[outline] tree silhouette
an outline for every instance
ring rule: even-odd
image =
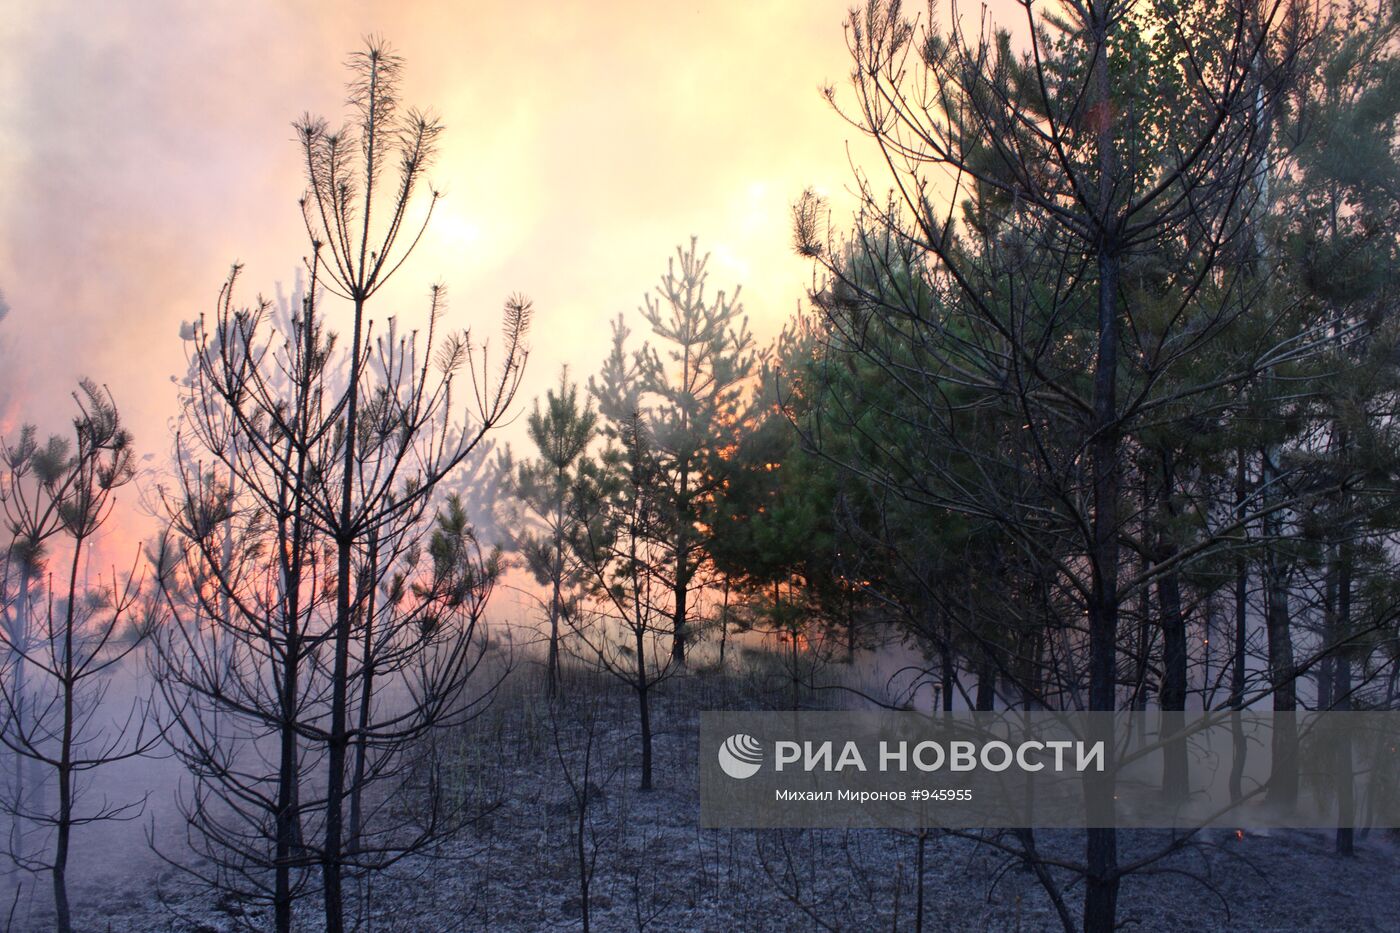
[[[324,120],[305,117],[296,124],[308,185],[300,204],[310,245],[305,301],[287,332],[271,326],[268,301],[241,308],[233,299],[237,268],[222,291],[214,317],[194,325],[192,372],[176,443],[176,481],[164,496],[171,529],[157,557],[173,624],[158,644],[157,675],[194,789],[186,814],[216,870],[204,880],[273,902],[279,930],[290,929],[292,901],[307,889],[309,867],[318,868],[327,931],[345,928],[345,871],[383,867],[439,837],[453,822],[428,792],[423,810],[407,814],[368,804],[370,783],[410,792],[439,767],[431,734],[470,715],[492,684],[466,701],[464,692],[483,654],[481,616],[498,574],[498,560],[479,546],[459,500],[440,501],[445,480],[477,451],[508,411],[521,377],[531,304],[518,296],[506,302],[503,345],[497,359],[467,330],[448,330],[445,287],[431,287],[424,331],[403,332],[393,317],[376,333],[370,304],[423,238],[440,193],[419,197],[442,128],[433,117],[399,106],[400,59],[377,40],[349,60],[351,123],[333,132]],[[244,769],[242,758],[268,742],[272,770]],[[349,340],[341,343],[328,302],[343,302]],[[438,508],[443,510],[426,556],[421,542]],[[231,560],[225,558],[221,528],[236,528]]]
[[[57,930],[68,933],[74,929],[67,872],[75,829],[105,821],[133,819],[140,815],[145,798],[127,802],[87,801],[94,770],[147,753],[160,737],[146,721],[144,704],[134,701],[125,718],[106,729],[97,718],[110,686],[109,676],[139,645],[150,620],[141,616],[140,580],[134,572],[92,584],[80,572],[89,559],[94,540],[112,514],[116,491],[131,481],[135,472],[132,442],[108,393],[87,380],[81,384],[72,442],[56,436],[40,447],[33,426],[23,428],[18,445],[3,447],[4,472],[0,503],[15,534],[10,560],[18,564],[21,582],[13,610],[14,625],[0,629],[7,655],[0,682],[0,740],[20,761],[33,764],[39,780],[52,779],[57,797],[50,805],[42,792],[18,779],[0,799],[17,826],[34,825],[42,836],[41,845],[31,845],[23,832],[11,833],[10,854],[21,867],[51,875]],[[57,540],[64,565],[56,585],[34,586],[33,576],[44,568],[42,553]]]

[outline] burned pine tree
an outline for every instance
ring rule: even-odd
[[[113,513],[117,491],[133,480],[135,460],[131,439],[108,392],[85,380],[81,386],[72,442],[56,436],[40,447],[32,427],[24,428],[17,446],[4,448],[5,475],[0,490],[0,506],[16,536],[9,564],[18,564],[20,588],[9,608],[13,623],[0,629],[6,656],[0,672],[0,742],[16,756],[16,781],[0,798],[18,831],[10,834],[9,854],[21,868],[51,876],[56,930],[69,933],[75,928],[69,894],[68,868],[76,830],[95,823],[136,819],[142,812],[145,797],[129,800],[89,799],[95,770],[148,753],[160,738],[140,700],[108,720],[103,708],[114,672],[139,648],[151,621],[136,571],[90,583],[85,571],[98,534]],[[60,570],[40,583],[43,553],[53,547]]]
[[[371,302],[426,233],[438,192],[419,197],[441,127],[425,114],[399,107],[400,59],[373,41],[350,59],[352,122],[338,132],[309,116],[297,124],[309,189],[300,203],[310,242],[306,296],[287,329],[274,327],[265,300],[243,308],[234,298],[238,269],[224,286],[214,315],[193,325],[191,370],[176,441],[174,481],[163,491],[169,529],[156,556],[172,622],[157,642],[155,673],[166,703],[166,727],[192,777],[185,810],[195,840],[214,867],[203,880],[274,905],[278,930],[290,929],[292,901],[319,889],[328,932],[345,929],[345,874],[381,868],[439,839],[459,816],[439,806],[436,731],[468,718],[494,685],[474,676],[486,650],[483,613],[499,570],[499,559],[478,542],[459,499],[443,499],[444,484],[505,416],[522,376],[530,303],[514,296],[505,306],[503,346],[494,358],[467,330],[448,329],[445,289],[432,287],[423,329],[404,332],[392,317],[376,333]],[[413,795],[415,807],[383,808],[395,794]]]

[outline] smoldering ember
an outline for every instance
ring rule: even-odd
[[[790,0],[679,2],[17,0],[0,20],[0,929],[17,933],[514,933],[518,931],[1175,931],[1400,930],[1400,698],[1400,1],[1382,0]]]
[[[978,769],[1000,772],[1013,768],[1028,772],[1037,772],[1049,768],[1054,771],[1103,771],[1105,767],[1105,743],[1064,740],[1026,741],[1013,746],[1003,741],[991,740],[980,743],[955,739],[945,744],[934,741],[880,741],[875,760],[879,771],[938,771],[946,766],[948,771],[972,771]],[[853,740],[838,745],[830,741],[816,742],[777,741],[775,745],[774,770],[780,773],[795,763],[803,771],[841,771],[847,769],[863,772],[868,770],[858,744]],[[1066,755],[1071,749],[1074,754],[1072,759]]]

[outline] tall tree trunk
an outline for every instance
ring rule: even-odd
[[[591,918],[590,877],[586,846],[588,821],[589,789],[592,737],[590,733],[589,745],[585,753],[582,779],[583,783],[581,790],[575,790],[578,810],[575,832],[575,855],[578,867],[583,933],[591,933]],[[591,721],[587,727],[591,730],[596,727]]]
[[[303,857],[304,842],[299,811],[300,780],[298,696],[302,644],[300,626],[302,574],[306,542],[305,500],[295,495],[291,504],[290,560],[284,581],[286,622],[286,650],[281,685],[281,717],[275,840],[276,866],[274,870],[274,922],[277,933],[291,933],[293,900],[291,881],[292,860]],[[313,291],[305,301],[304,341],[297,405],[298,435],[304,437],[309,433],[316,332],[315,323],[314,284],[317,266],[312,266]],[[304,489],[307,454],[306,446],[289,440],[287,456],[290,461],[295,451],[295,490]]]
[[[72,933],[71,913],[66,884],[66,870],[69,851],[72,820],[71,796],[72,788],[72,777],[69,753],[66,749],[58,773],[59,811],[56,832],[56,840],[52,879],[56,918],[56,929],[61,933]],[[71,707],[71,689],[65,689],[65,715]],[[66,726],[64,740],[65,750],[71,740],[70,730]]]
[[[917,845],[915,875],[916,892],[915,921],[915,933],[922,933],[924,926],[924,914],[926,859],[926,849],[928,834],[928,829],[919,829],[916,834]]]
[[[1275,512],[1265,517],[1265,543],[1266,627],[1270,684],[1273,700],[1272,767],[1268,795],[1269,802],[1285,808],[1291,808],[1297,801],[1299,789],[1298,762],[1298,736],[1295,718],[1297,704],[1294,655],[1291,637],[1291,617],[1286,564],[1278,549],[1282,534],[1282,518]],[[1274,451],[1265,450],[1261,476],[1269,499],[1276,498],[1277,469],[1273,461]]]
[[[1092,78],[1096,108],[1100,111],[1096,143],[1097,163],[1096,220],[1100,231],[1095,246],[1098,270],[1097,343],[1093,377],[1090,458],[1093,509],[1089,560],[1091,577],[1088,603],[1090,710],[1104,712],[1116,709],[1116,651],[1119,605],[1118,582],[1118,502],[1121,481],[1120,436],[1116,407],[1118,358],[1119,260],[1111,232],[1116,226],[1115,199],[1119,182],[1108,59],[1111,4],[1106,0],[1096,0],[1089,12],[1089,30],[1095,43]],[[1116,925],[1116,907],[1119,888],[1116,829],[1110,828],[1087,829],[1086,852],[1087,870],[1083,922],[1086,933],[1112,933]],[[1114,775],[1110,769],[1085,781],[1092,808],[1104,808],[1095,822],[1112,823]],[[1111,748],[1111,730],[1106,730],[1106,745]]]
[[[358,296],[354,300],[352,351],[348,376],[345,445],[338,527],[335,538],[337,554],[336,612],[333,643],[333,679],[327,755],[327,792],[322,860],[324,906],[326,933],[344,933],[343,866],[343,812],[348,744],[348,676],[351,627],[351,574],[355,536],[351,525],[359,406],[358,387],[363,329],[364,299]]]
[[[276,818],[274,905],[274,922],[277,933],[290,933],[292,924],[291,860],[298,841],[296,805],[297,801],[298,753],[295,713],[298,684],[297,656],[300,650],[299,640],[292,638],[288,640],[288,659],[283,668],[282,687],[282,721],[280,725],[279,773]]]
[[[66,881],[66,871],[70,848],[74,801],[73,770],[75,699],[74,643],[75,609],[78,570],[85,538],[81,533],[75,537],[68,586],[68,597],[64,615],[62,672],[61,682],[63,715],[57,772],[58,784],[58,813],[55,825],[56,837],[52,876],[57,930],[61,933],[73,933]]]
[[[374,584],[379,578],[379,540],[377,532],[371,532],[368,557],[368,592],[364,593],[361,686],[353,768],[354,773],[350,788],[350,813],[347,852],[354,853],[360,850],[363,827],[363,791],[366,775],[369,750],[367,736],[371,720],[374,689],[375,659],[374,639],[376,628],[377,595]]]
[[[30,631],[30,591],[33,585],[33,568],[28,559],[21,561],[20,580],[20,591],[14,616],[10,642],[15,647],[12,651],[12,678],[15,701],[14,717],[17,722],[24,722],[27,688],[25,659],[23,653],[29,650],[28,642]],[[22,813],[26,805],[25,757],[15,753],[14,798],[18,812],[11,816],[10,843],[9,852],[23,856],[27,854],[24,843],[25,839]]]
[[[853,664],[855,660],[857,635],[856,630],[856,617],[853,609],[847,600],[845,607],[845,613],[846,655],[844,660],[846,664]]]
[[[1161,578],[1157,585],[1163,632],[1163,680],[1160,698],[1162,714],[1162,731],[1164,735],[1180,734],[1186,725],[1184,713],[1187,690],[1187,653],[1185,620],[1182,612],[1179,576],[1174,571]],[[1183,802],[1189,794],[1189,767],[1187,742],[1183,737],[1166,743],[1164,748],[1163,775],[1163,795],[1170,801]]]
[[[633,626],[636,663],[636,678],[633,683],[639,704],[640,732],[642,757],[640,791],[652,790],[652,735],[649,703],[651,682],[648,676],[645,639],[648,619],[644,611],[639,581],[634,579],[632,595],[633,601]],[[634,505],[629,541],[629,567],[638,567],[637,538],[640,528]]]
[[[995,662],[990,644],[982,643],[981,648],[981,658],[978,670],[977,690],[975,704],[978,711],[992,711],[995,707],[995,694],[997,671]]]
[[[690,533],[689,516],[690,512],[689,495],[690,465],[688,460],[682,464],[676,507],[677,515],[674,596],[672,658],[679,665],[685,662],[688,645],[688,598],[691,579],[690,574]]]
[[[1152,687],[1150,681],[1152,654],[1156,641],[1151,623],[1154,613],[1152,605],[1153,587],[1143,587],[1138,591],[1135,608],[1137,615],[1133,637],[1135,657],[1131,695],[1127,704],[1131,712],[1132,732],[1139,747],[1145,746],[1150,740],[1147,711]],[[1145,575],[1151,566],[1151,555],[1143,551],[1140,555],[1139,572]],[[1150,530],[1144,526],[1142,533],[1142,541],[1149,541]],[[1144,492],[1143,515],[1149,514]]]
[[[1350,633],[1351,619],[1353,564],[1353,547],[1351,541],[1345,541],[1338,547],[1337,598],[1336,626],[1332,636],[1335,643],[1342,644],[1334,658],[1334,709],[1348,713],[1352,708],[1352,668],[1348,647],[1344,644]],[[1350,730],[1344,728],[1337,752],[1338,802],[1340,825],[1336,832],[1335,846],[1338,854],[1348,856],[1354,855],[1354,830],[1349,824],[1354,820],[1355,808],[1353,777],[1353,753]]]
[[[547,696],[553,699],[558,693],[560,673],[559,638],[559,625],[562,613],[562,589],[564,534],[564,503],[562,495],[556,506],[553,547],[553,565],[551,575],[552,590],[549,617],[550,631],[547,661]],[[562,469],[556,476],[556,489],[564,488]]]
[[[643,673],[638,681],[637,694],[639,705],[641,748],[642,753],[640,791],[651,791],[653,784],[653,763],[652,734],[650,712],[650,684]],[[643,662],[644,639],[640,633],[637,638],[637,645],[639,665]]]
[[[1232,761],[1229,784],[1232,803],[1239,803],[1243,798],[1242,780],[1247,756],[1247,748],[1243,726],[1244,693],[1245,689],[1249,581],[1248,562],[1241,547],[1235,559],[1234,632],[1231,665],[1231,693],[1230,697],[1232,740]],[[1246,455],[1241,449],[1238,453],[1236,480],[1236,509],[1243,509],[1248,493]]]
[[[1323,634],[1325,653],[1313,666],[1313,673],[1316,684],[1317,695],[1316,710],[1331,710],[1335,701],[1333,692],[1336,676],[1330,647],[1336,642],[1339,627],[1337,621],[1338,603],[1339,561],[1334,544],[1328,548],[1329,557],[1324,575],[1323,598]]]
[[[1188,668],[1186,623],[1182,609],[1179,574],[1172,569],[1158,579],[1157,590],[1163,637],[1163,674],[1160,698],[1163,735],[1181,734],[1185,726],[1184,710],[1188,687]],[[1169,802],[1182,802],[1189,796],[1189,770],[1187,741],[1183,738],[1169,742],[1163,749],[1163,795]],[[1164,521],[1170,521],[1175,515],[1172,499],[1175,491],[1175,464],[1170,450],[1162,454],[1163,484],[1160,510]],[[1177,555],[1177,549],[1168,529],[1159,529],[1159,560],[1170,561]]]
[[[946,713],[952,712],[953,708],[956,673],[952,648],[952,627],[951,614],[944,608],[940,613],[942,624],[942,634],[940,640],[941,668],[941,688],[942,710]]]
[[[1099,264],[1099,338],[1094,385],[1094,438],[1091,445],[1092,501],[1091,595],[1088,606],[1090,670],[1089,705],[1090,711],[1109,712],[1116,709],[1116,648],[1119,606],[1118,587],[1118,500],[1120,485],[1120,444],[1116,422],[1117,316],[1118,263],[1116,257],[1103,255]],[[1086,853],[1087,871],[1083,921],[1085,933],[1112,933],[1116,925],[1116,908],[1119,885],[1116,829],[1101,827],[1087,829]],[[1112,770],[1091,774],[1085,781],[1092,817],[1097,809],[1100,823],[1112,823],[1114,778]],[[1104,729],[1105,734],[1093,736],[1111,748],[1111,730]]]
[[[725,669],[728,627],[729,621],[728,615],[729,611],[731,583],[729,575],[726,573],[724,577],[723,592],[720,621],[719,667],[722,673]]]
[[[291,538],[291,560],[285,584],[286,653],[281,670],[278,781],[275,840],[274,899],[274,922],[276,933],[291,933],[292,918],[291,864],[295,850],[300,844],[298,805],[299,756],[297,728],[297,710],[301,645],[299,626],[303,522],[300,502],[294,508]],[[298,456],[298,484],[303,477],[304,456]]]

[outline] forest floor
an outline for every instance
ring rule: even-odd
[[[636,705],[630,694],[579,679],[557,713],[536,696],[512,688],[458,736],[460,790],[486,811],[433,854],[410,857],[358,888],[358,928],[368,933],[581,930],[576,800],[560,762],[578,778],[591,739],[586,854],[595,863],[590,889],[591,929],[602,931],[841,931],[915,930],[917,836],[885,830],[739,831],[698,829],[698,710],[752,706],[764,692],[754,678],[701,676],[668,683],[655,704],[655,789],[638,791]],[[1400,929],[1400,846],[1378,833],[1359,840],[1354,858],[1334,855],[1330,833],[1292,831],[1267,834],[1224,832],[1198,835],[1186,848],[1123,881],[1119,914],[1126,929],[1149,931],[1355,931]],[[1054,908],[1032,871],[985,840],[932,834],[925,841],[922,929],[933,931],[1033,931],[1062,929]],[[270,911],[259,905],[210,896],[168,866],[145,877],[81,890],[78,928],[113,933],[222,933],[270,929]],[[1046,857],[1082,858],[1082,833],[1041,830],[1035,840]],[[1119,854],[1123,862],[1159,848],[1170,838],[1162,831],[1122,831]],[[37,897],[16,930],[51,928]],[[318,901],[313,895],[298,910],[298,929],[316,930]],[[1077,911],[1083,892],[1073,885],[1064,894],[1070,909]]]

